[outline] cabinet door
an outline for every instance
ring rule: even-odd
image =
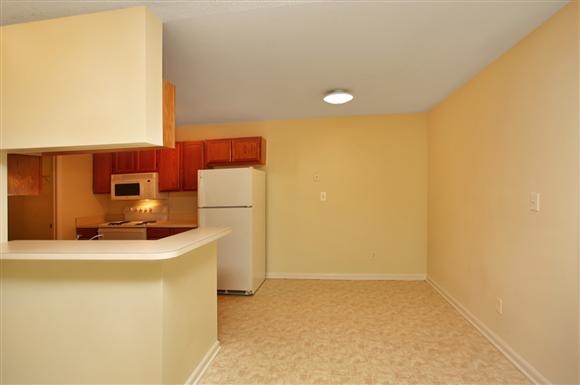
[[[141,151],[137,151],[135,156],[136,162],[135,172],[157,172],[157,150],[143,150]]]
[[[172,228],[171,232],[173,236],[174,235],[187,231],[194,229],[194,227],[183,228],[181,227],[179,228]]]
[[[123,152],[118,152],[113,154],[113,173],[117,174],[124,173],[134,173],[136,168],[136,152],[132,151],[127,151]]]
[[[113,157],[113,153],[97,153],[93,155],[93,194],[106,194],[110,193],[110,186],[112,170]]]
[[[199,169],[203,169],[205,167],[204,158],[204,142],[182,142],[182,190],[197,190],[197,174]]]
[[[159,183],[159,191],[179,191],[181,188],[181,175],[182,171],[181,162],[181,152],[182,142],[175,142],[175,148],[165,148],[158,151],[158,161]]]
[[[209,140],[205,141],[205,161],[207,165],[216,164],[220,164],[229,163],[231,160],[231,139],[220,139],[216,140]]]
[[[42,179],[42,157],[40,156],[13,154],[7,154],[7,161],[8,185],[8,195],[38,195],[41,193]]]
[[[237,163],[256,163],[265,164],[265,140],[261,137],[250,137],[248,138],[237,138],[231,139],[232,143],[232,157],[231,161]]]
[[[155,240],[167,237],[171,235],[172,235],[171,230],[171,228],[150,227],[152,228],[147,228],[147,240]]]
[[[92,238],[96,237],[98,234],[98,228],[76,228],[76,235],[78,240],[89,240]]]

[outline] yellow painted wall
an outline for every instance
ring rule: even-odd
[[[429,135],[429,232],[428,275],[480,320],[552,383],[575,384],[579,382],[578,330],[579,326],[578,268],[579,152],[579,21],[577,3],[571,3],[430,112],[428,119]],[[529,211],[528,202],[530,192],[541,192],[541,211]],[[503,298],[503,316],[496,312],[496,297]]]
[[[426,116],[422,114],[405,115],[350,117],[210,125],[198,125],[177,128],[177,140],[190,140],[226,137],[263,136],[267,141],[267,229],[267,269],[268,273],[297,274],[356,274],[409,275],[426,273],[426,185],[427,177]],[[322,191],[327,192],[327,202],[321,202],[318,195]],[[321,178],[317,183],[313,180],[316,173]]]
[[[41,149],[110,148],[162,143],[162,24],[144,7],[132,8],[0,27],[1,52],[0,97],[0,149]]]
[[[78,217],[83,217],[104,215],[110,212],[109,208],[110,204],[110,196],[106,194],[95,195],[92,191],[92,154],[77,154],[75,155],[66,155],[58,156],[56,162],[56,239],[75,239],[76,231],[76,224],[75,219]]]

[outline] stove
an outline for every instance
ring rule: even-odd
[[[122,221],[117,221],[105,223],[100,225],[99,227],[134,227],[145,226],[148,224],[156,223],[157,221],[158,220],[154,220],[132,221],[124,220]]]
[[[168,214],[168,206],[158,201],[144,201],[136,205],[127,207],[123,211],[124,220],[108,222],[101,224],[98,231],[100,238],[104,240],[143,240],[147,239],[147,233],[146,229],[147,225],[161,221],[167,220]]]

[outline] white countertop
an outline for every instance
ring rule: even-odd
[[[0,260],[99,260],[140,261],[150,261],[163,260],[177,257],[187,252],[217,240],[231,233],[231,229],[227,227],[208,227],[190,230],[176,235],[157,240],[97,240],[93,241],[79,240],[48,240],[12,241],[0,243]]]

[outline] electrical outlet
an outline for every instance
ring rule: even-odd
[[[320,201],[326,201],[326,192],[320,192]]]
[[[503,314],[503,302],[502,298],[496,297],[496,312],[501,315]]]
[[[315,182],[319,182],[320,180],[320,175],[317,173],[316,172],[313,176],[313,181]]]

